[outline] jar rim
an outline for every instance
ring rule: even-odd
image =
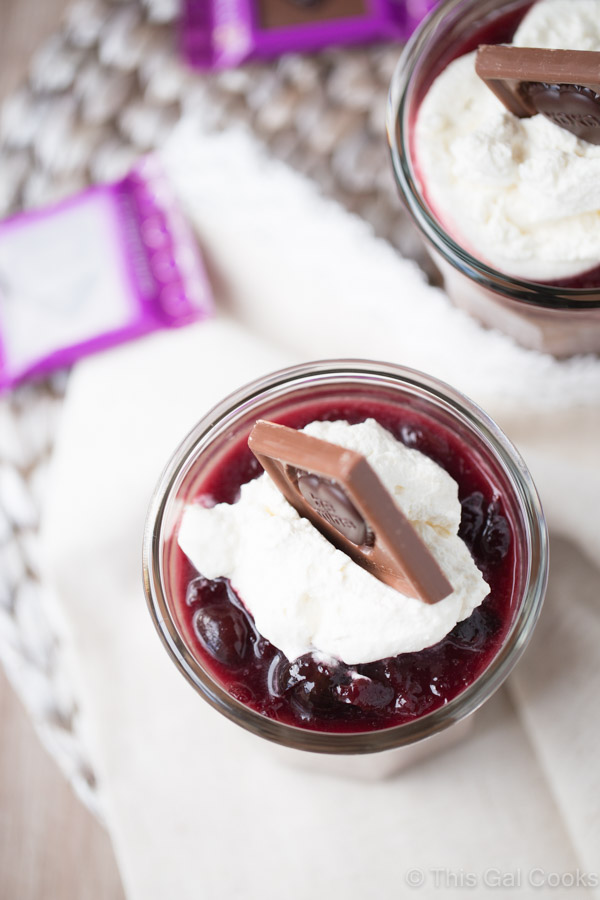
[[[406,45],[396,65],[391,81],[386,110],[386,132],[395,180],[402,197],[415,222],[425,237],[448,263],[482,287],[508,297],[515,302],[537,307],[559,310],[583,309],[588,311],[600,307],[600,291],[599,287],[585,288],[569,288],[545,284],[506,274],[478,259],[453,240],[429,210],[422,196],[413,172],[409,135],[407,105],[407,93],[417,66],[424,58],[429,44],[442,24],[465,7],[481,8],[481,0],[443,0],[420,24]],[[501,0],[497,7],[515,8],[515,0]],[[524,5],[532,0],[522,0]]]
[[[162,473],[150,504],[143,539],[143,576],[146,599],[154,624],[165,647],[181,672],[205,700],[227,717],[253,733],[279,744],[314,752],[341,754],[371,753],[407,745],[434,735],[475,711],[503,682],[527,645],[542,606],[548,575],[548,536],[542,507],[531,477],[517,450],[489,416],[472,401],[442,381],[418,371],[390,363],[349,359],[317,361],[279,370],[249,383],[228,396],[204,415],[175,451]],[[384,378],[387,386],[416,386],[433,399],[444,402],[446,411],[455,411],[494,453],[515,492],[525,525],[529,551],[527,580],[521,601],[503,645],[485,670],[468,686],[444,706],[413,721],[372,731],[342,733],[310,730],[273,720],[249,708],[228,694],[190,652],[171,614],[162,576],[162,555],[166,509],[185,473],[190,471],[200,451],[209,445],[219,424],[224,425],[240,410],[247,411],[252,403],[287,385],[298,385],[319,378],[323,384],[336,378],[367,380],[374,377]]]

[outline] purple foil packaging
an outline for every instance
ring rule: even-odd
[[[285,52],[312,51],[329,46],[388,40],[405,40],[424,15],[436,5],[436,0],[183,0],[181,27],[182,52],[188,63],[199,68],[220,69],[234,67],[248,60],[276,56]]]
[[[184,325],[212,313],[212,297],[206,274],[193,236],[155,159],[151,157],[142,160],[135,169],[119,182],[93,187],[52,207],[20,214],[0,223],[0,392],[30,378],[39,378],[86,355],[159,329]]]

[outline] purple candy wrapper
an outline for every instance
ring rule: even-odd
[[[313,51],[327,46],[388,40],[405,40],[427,12],[436,5],[436,0],[311,0],[195,0],[183,0],[181,27],[182,52],[189,63],[200,68],[219,69],[234,67],[248,60],[271,57],[290,51]]]
[[[72,363],[86,355],[158,329],[183,325],[209,315],[213,309],[210,287],[191,231],[180,211],[156,160],[149,156],[121,181],[91,188],[52,207],[22,214],[0,223],[0,391]]]

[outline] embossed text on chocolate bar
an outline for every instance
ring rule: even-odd
[[[373,575],[406,595],[417,597],[428,603],[435,603],[450,594],[453,589],[432,554],[363,456],[355,452],[284,426],[261,420],[255,424],[249,438],[249,447],[289,503],[335,545]]]
[[[475,66],[477,73],[511,112],[520,117],[528,117],[540,113],[556,124],[593,144],[600,144],[600,52],[515,47],[511,45],[483,45],[478,48]]]

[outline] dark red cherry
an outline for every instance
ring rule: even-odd
[[[242,665],[249,655],[250,647],[248,622],[244,614],[231,604],[206,606],[198,610],[193,617],[193,626],[196,634],[202,646],[211,657],[221,663],[236,668]]]
[[[475,609],[468,618],[458,623],[448,636],[446,640],[457,648],[474,651],[483,650],[487,643],[501,629],[501,620],[497,613],[487,603]]]
[[[305,654],[289,664],[287,675],[284,682],[286,694],[297,713],[304,719],[310,719],[314,713],[325,715],[334,713],[342,708],[335,691],[337,686],[344,681],[350,681],[350,675],[344,664],[326,663],[317,659],[310,654]]]
[[[504,559],[509,550],[511,537],[508,523],[505,517],[501,514],[499,502],[494,500],[487,504],[481,492],[474,492],[462,500],[461,504],[462,510],[459,535],[465,542],[476,559],[482,563],[497,564]]]
[[[479,542],[479,548],[482,555],[489,563],[496,564],[502,561],[508,553],[511,539],[510,529],[506,518],[500,514],[498,501],[493,501],[488,508],[485,524]]]
[[[287,687],[286,679],[289,674],[289,661],[282,652],[276,652],[272,659],[267,672],[267,687],[270,696],[279,698],[283,696]]]
[[[417,717],[424,714],[428,709],[432,705],[433,701],[424,690],[422,685],[416,682],[411,679],[407,679],[407,683],[404,690],[399,691],[396,697],[395,708],[412,717]]]
[[[335,692],[337,696],[341,701],[352,705],[366,712],[376,711],[388,707],[394,699],[395,693],[391,685],[372,680],[363,676],[357,676],[351,680],[349,684],[341,684],[336,687]]]
[[[484,497],[482,493],[477,491],[471,494],[461,501],[461,505],[462,509],[461,520],[459,531],[459,535],[472,551],[481,534],[485,522]]]
[[[228,582],[222,578],[210,580],[201,575],[192,580],[188,585],[186,593],[186,603],[189,607],[201,602],[204,606],[214,603],[226,602],[228,600],[229,588]]]

